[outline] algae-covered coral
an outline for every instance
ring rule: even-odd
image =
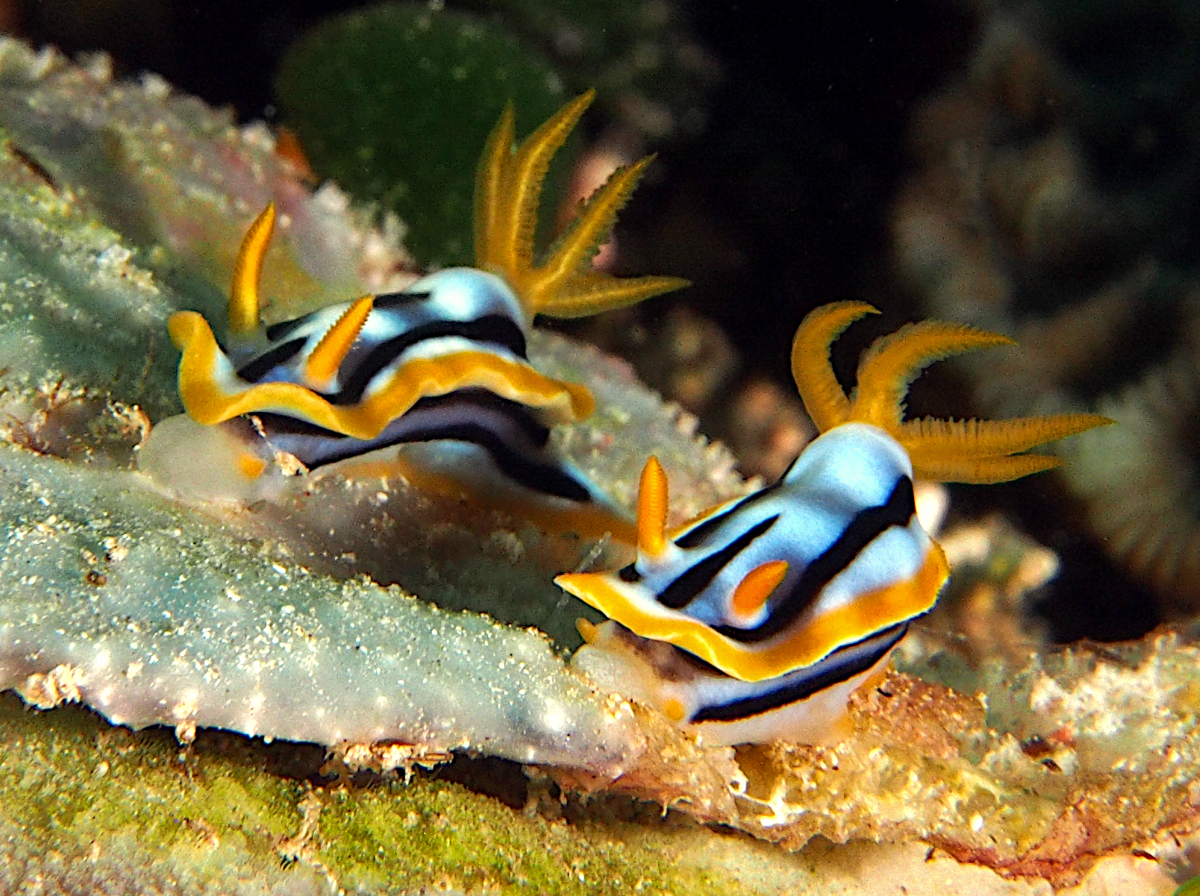
[[[385,784],[371,790],[318,792],[272,772],[271,752],[238,742],[215,743],[184,755],[163,733],[140,735],[102,725],[82,711],[56,712],[49,728],[6,696],[0,698],[0,795],[0,892],[26,893],[36,880],[56,892],[295,893],[416,893],[429,886],[466,891],[580,894],[676,890],[706,894],[754,892],[714,878],[713,869],[673,865],[669,836],[650,844],[602,826],[578,827],[524,815],[451,783],[423,779]]]
[[[544,764],[582,821],[546,822],[558,801],[530,801],[529,814],[425,777],[372,789],[314,790],[266,770],[240,737],[217,750],[202,732],[184,757],[168,735],[135,735],[69,709],[34,715],[5,697],[0,779],[5,868],[82,888],[111,879],[132,893],[145,884],[220,888],[234,863],[246,862],[246,892],[278,886],[400,892],[424,886],[546,892],[655,891],[869,893],[902,879],[910,895],[970,885],[974,893],[1047,893],[1051,883],[1092,894],[1116,873],[1142,875],[1144,893],[1168,893],[1172,883],[1132,850],[1167,856],[1170,837],[1196,828],[1185,773],[1196,766],[1190,678],[1196,648],[1166,638],[1135,657],[1071,655],[992,679],[945,674],[965,691],[1022,684],[991,718],[974,699],[901,675],[858,707],[855,736],[834,747],[704,748],[644,709],[596,692],[566,667],[543,635],[517,627],[536,622],[566,643],[574,613],[548,584],[551,573],[586,565],[606,546],[538,535],[507,515],[424,494],[395,478],[323,478],[277,505],[237,509],[183,506],[158,494],[128,466],[145,425],[176,409],[163,319],[182,305],[217,309],[240,231],[268,194],[293,212],[279,256],[304,287],[265,286],[269,295],[299,297],[283,317],[394,275],[402,257],[394,241],[361,229],[333,192],[309,197],[260,129],[242,130],[158,83],[111,84],[101,63],[86,70],[3,43],[6,177],[0,187],[6,298],[14,305],[0,347],[7,357],[3,580],[0,638],[6,681],[37,706],[79,699],[134,724],[167,723],[187,740],[207,725],[338,746],[344,762],[407,768],[457,747]],[[743,489],[726,454],[696,440],[690,423],[638,385],[625,367],[560,339],[536,337],[530,361],[552,374],[587,382],[600,406],[594,420],[556,434],[562,450],[624,502],[650,446],[659,452],[686,515]],[[601,800],[579,807],[572,792],[605,790],[617,809],[622,791],[678,807],[680,815],[724,823],[799,853],[694,824],[615,823]],[[47,133],[110,139],[101,161],[65,152]],[[1116,698],[1138,735],[1115,734],[1099,708]],[[168,190],[176,167],[212,175]],[[328,232],[337,252],[308,251]],[[62,870],[56,855],[92,863]],[[503,625],[457,607],[490,610]],[[128,208],[104,198],[128,193]],[[149,849],[160,864],[145,874]]]

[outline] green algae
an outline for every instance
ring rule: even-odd
[[[322,859],[340,870],[342,886],[378,885],[386,872],[387,882],[412,888],[440,878],[449,867],[455,885],[466,888],[497,887],[503,892],[628,894],[640,890],[653,893],[669,891],[705,894],[735,892],[703,871],[677,873],[658,850],[639,844],[640,831],[627,828],[608,829],[598,824],[575,825],[515,811],[492,799],[467,792],[457,785],[421,780],[409,785],[394,784],[371,792],[336,795],[322,815],[322,834],[329,845],[321,851]],[[363,843],[374,844],[374,852],[361,849]]]
[[[81,709],[60,709],[44,716],[24,709],[12,694],[0,697],[0,822],[35,834],[42,848],[72,851],[82,845],[104,855],[118,842],[137,845],[158,862],[190,868],[192,876],[217,881],[232,866],[246,879],[257,875],[263,882],[308,877],[316,870],[348,891],[394,893],[435,886],[506,893],[591,894],[665,893],[732,894],[755,892],[714,878],[711,868],[674,867],[660,840],[633,826],[570,823],[516,810],[456,784],[418,775],[406,784],[396,779],[367,789],[315,790],[306,784],[267,772],[264,747],[232,736],[182,752],[167,731],[136,733],[107,726]],[[317,805],[316,826],[305,832],[303,817]]]
[[[562,102],[565,93],[557,76],[535,49],[516,40],[497,23],[450,10],[400,3],[387,3],[329,19],[312,30],[288,52],[276,77],[276,91],[288,125],[294,128],[315,171],[333,179],[359,199],[372,200],[396,212],[409,226],[408,245],[422,262],[435,267],[473,261],[472,220],[474,177],[479,152],[507,101],[514,102],[520,128],[548,119]]]
[[[0,742],[6,747],[0,757],[0,820],[21,830],[42,848],[72,852],[84,845],[104,854],[120,840],[124,849],[134,842],[168,864],[210,869],[206,876],[221,877],[221,863],[234,862],[245,871],[267,879],[280,867],[276,843],[297,828],[296,806],[304,786],[244,768],[237,758],[209,755],[200,758],[183,754],[167,732],[136,735],[125,729],[108,727],[83,710],[61,710],[46,719],[24,708],[13,694],[0,695]]]

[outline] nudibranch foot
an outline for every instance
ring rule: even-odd
[[[619,571],[560,575],[557,584],[607,615],[614,627],[592,637],[580,664],[597,669],[635,669],[633,690],[677,722],[712,731],[726,744],[780,737],[812,741],[843,711],[850,694],[881,671],[910,621],[931,610],[949,573],[944,553],[922,527],[915,513],[913,477],[970,482],[1001,482],[1054,466],[1056,458],[1018,452],[1112,421],[1093,415],[1064,415],[1005,421],[904,421],[904,400],[909,383],[930,362],[971,349],[1009,344],[1008,338],[966,326],[936,322],[914,323],[873,343],[860,361],[856,392],[846,395],[830,365],[830,345],[851,322],[876,310],[864,303],[844,302],[817,309],[802,322],[793,344],[792,369],[801,396],[821,432],[775,485],[710,511],[674,532],[664,532],[667,508],[666,476],[654,457],[646,464],[638,504],[636,561]],[[624,658],[605,665],[604,654]]]
[[[503,511],[530,522],[546,532],[571,533],[587,538],[613,537],[632,544],[635,529],[630,514],[593,485],[574,465],[549,450],[548,429],[522,410],[484,390],[460,390],[452,395],[423,399],[372,440],[357,440],[283,416],[263,413],[237,417],[219,426],[203,426],[184,414],[157,424],[137,455],[139,469],[172,494],[185,499],[249,505],[261,501],[277,501],[303,487],[300,474],[398,478],[433,495],[466,500],[479,507]]]
[[[273,452],[257,432],[251,419],[240,418],[221,426],[204,426],[185,414],[168,418],[155,425],[137,453],[137,468],[168,493],[183,500],[242,505],[279,500],[305,469],[295,458]]]
[[[892,650],[908,628],[902,624],[856,644],[847,646],[814,665],[771,680],[768,685],[743,682],[723,674],[673,645],[638,637],[611,620],[597,626],[583,625],[586,643],[573,655],[571,665],[590,677],[600,688],[619,692],[661,712],[672,721],[689,729],[708,747],[787,740],[815,744],[831,744],[848,732],[847,704],[852,694],[884,676]]]

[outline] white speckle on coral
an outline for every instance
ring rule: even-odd
[[[1066,692],[1057,681],[1047,676],[1041,676],[1031,689],[1029,700],[1030,709],[1037,714],[1046,713],[1056,708],[1066,696]]]
[[[562,707],[554,701],[548,701],[544,708],[542,718],[542,724],[549,732],[564,732],[569,726],[569,721],[567,716]]]
[[[56,69],[61,60],[57,51],[49,45],[42,47],[34,56],[29,67],[29,75],[35,79],[42,79]]]
[[[132,251],[124,246],[115,244],[100,252],[96,260],[97,266],[116,274],[120,274],[132,257]]]
[[[142,74],[140,79],[142,88],[149,99],[156,100],[164,100],[170,95],[171,91],[170,83],[165,79],[158,75],[146,72]]]
[[[276,141],[273,133],[267,124],[261,120],[256,120],[244,126],[241,131],[242,140],[248,145],[267,153],[274,153],[276,146]]]

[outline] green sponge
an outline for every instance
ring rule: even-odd
[[[373,200],[394,211],[409,225],[408,246],[421,262],[432,266],[471,263],[473,254],[471,218],[474,175],[487,135],[510,99],[518,115],[518,134],[532,130],[561,106],[565,92],[557,75],[535,50],[523,45],[496,24],[465,14],[404,3],[388,3],[329,19],[312,30],[289,50],[276,77],[276,91],[286,124],[294,129],[317,175],[333,179],[357,198]]]

